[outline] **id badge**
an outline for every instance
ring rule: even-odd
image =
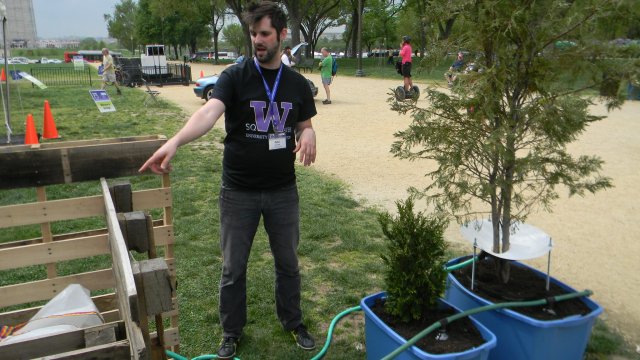
[[[269,144],[269,150],[273,150],[284,149],[286,148],[286,134],[284,133],[274,133],[272,134],[268,134]]]

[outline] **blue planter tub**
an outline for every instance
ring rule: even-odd
[[[596,303],[588,298],[582,298],[583,303],[592,311],[587,314],[571,316],[556,320],[538,320],[508,309],[492,310],[475,314],[475,318],[495,334],[497,338],[497,345],[490,355],[489,360],[563,360],[582,359],[596,318],[602,313],[603,309]],[[489,305],[493,303],[471,292],[460,283],[453,275],[448,274],[445,299],[455,306],[463,310]],[[512,265],[527,268],[533,271],[541,278],[546,278],[546,274],[518,262],[513,261]],[[573,288],[551,277],[551,282],[559,286],[568,292],[576,292]],[[455,265],[464,259],[460,257],[447,262],[447,266]]]
[[[386,297],[385,291],[368,296],[361,300],[361,306],[365,314],[365,329],[366,351],[368,360],[379,360],[407,342],[407,340],[402,337],[384,323],[378,317],[371,309],[377,299]],[[445,360],[483,360],[488,359],[489,351],[496,346],[496,337],[485,327],[471,317],[472,321],[486,342],[478,347],[462,352],[447,354],[431,354],[423,351],[415,346],[411,347],[395,358],[399,360],[430,359]],[[442,304],[449,306],[458,311],[461,310],[443,300],[440,300]]]

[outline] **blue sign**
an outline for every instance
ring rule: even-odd
[[[94,102],[98,108],[101,113],[106,112],[112,112],[116,111],[115,107],[112,102],[106,90],[89,90],[90,94]]]

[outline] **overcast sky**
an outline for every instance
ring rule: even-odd
[[[120,0],[33,0],[35,20],[37,29],[37,36],[43,39],[63,37],[71,36],[83,38],[88,37],[108,37],[107,25],[104,19],[104,14],[113,14],[116,4],[120,3]]]

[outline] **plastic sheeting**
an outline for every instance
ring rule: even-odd
[[[44,306],[31,318],[26,325],[12,335],[0,341],[0,345],[4,345],[47,335],[52,335],[73,330],[99,325],[104,323],[99,311],[91,299],[89,290],[78,284],[71,284],[52,299]]]
[[[550,235],[539,229],[531,225],[519,222],[513,223],[510,228],[510,247],[508,251],[501,253],[495,253],[492,251],[493,247],[493,225],[490,219],[471,221],[461,226],[461,232],[464,238],[472,244],[476,241],[478,247],[484,251],[492,255],[503,259],[514,260],[524,260],[536,258],[546,254],[550,251],[552,247]],[[500,238],[503,236],[500,229]]]

